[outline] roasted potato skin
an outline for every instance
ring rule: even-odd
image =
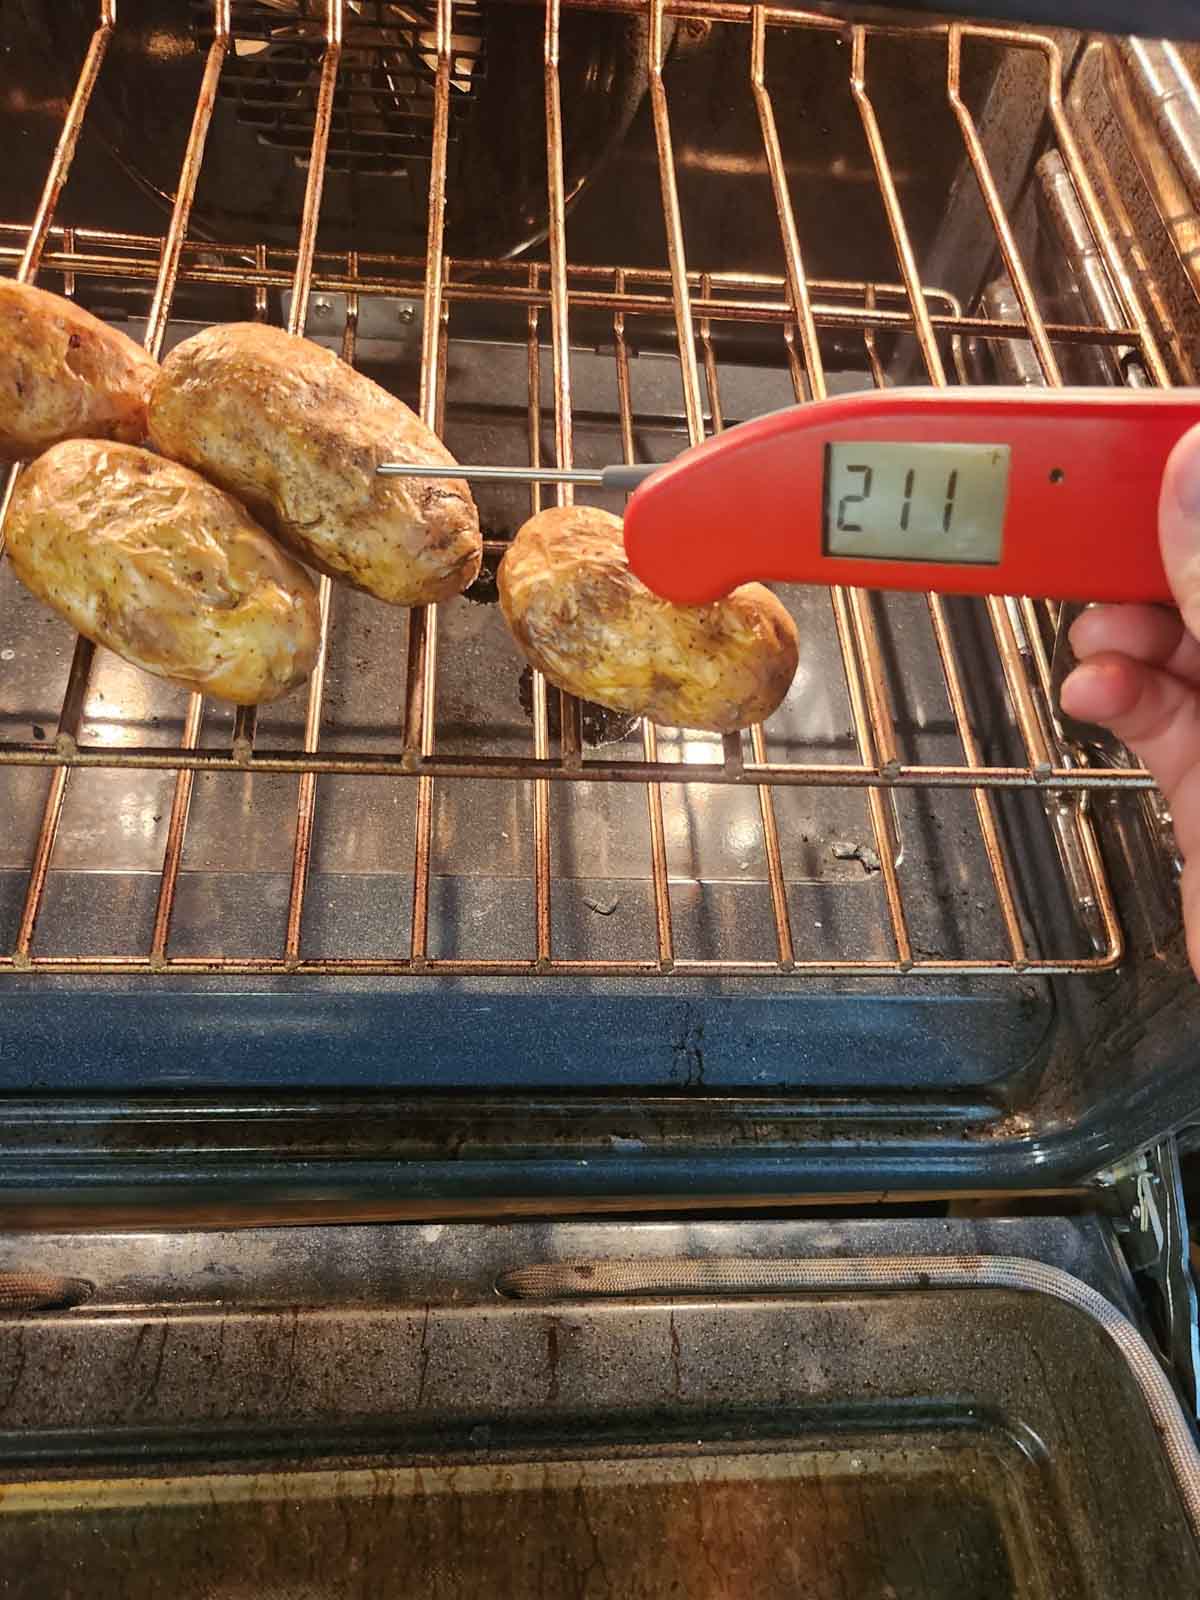
[[[318,599],[310,574],[278,548],[238,502],[188,469],[138,447],[82,440],[62,442],[39,457],[19,477],[5,524],[9,557],[20,581],[85,636],[151,673],[235,704],[256,704],[276,699],[303,681],[315,664],[321,635]]]
[[[9,462],[30,459],[64,439],[90,437],[138,444],[145,438],[149,390],[158,371],[157,363],[128,337],[62,297],[25,284],[0,279],[0,459]]]
[[[252,323],[215,326],[181,343],[165,360],[150,402],[150,435],[155,448],[197,470],[242,500],[267,527],[309,565],[393,604],[409,606],[445,600],[468,586],[478,574],[483,549],[476,507],[464,481],[376,477],[376,464],[388,460],[454,465],[453,457],[408,407],[328,351],[276,328]]]
[[[542,511],[523,525],[503,559],[498,576],[501,606],[523,654],[557,687],[613,709],[646,716],[656,724],[729,732],[760,722],[778,707],[793,680],[798,662],[798,636],[792,619],[778,599],[760,584],[745,584],[718,602],[702,606],[679,606],[655,596],[631,571],[625,555],[620,518],[591,507],[559,507]]]

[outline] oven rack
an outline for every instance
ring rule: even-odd
[[[829,598],[852,719],[854,760],[799,762],[773,757],[766,729],[730,736],[702,759],[664,760],[657,729],[642,726],[640,753],[618,757],[585,750],[579,705],[563,695],[554,740],[546,684],[533,676],[531,750],[466,755],[439,748],[437,608],[412,611],[392,749],[322,749],[326,651],[309,684],[299,748],[261,738],[254,710],[240,710],[224,743],[204,741],[205,704],[191,696],[177,748],[90,736],[84,727],[97,650],[78,639],[50,739],[0,738],[0,767],[49,769],[13,944],[0,958],[0,973],[576,976],[842,974],[855,976],[1089,973],[1114,968],[1123,956],[1122,931],[1088,803],[1089,793],[1151,788],[1149,776],[1135,766],[1099,766],[1062,741],[1050,712],[1049,615],[1030,601],[984,603],[991,648],[1023,759],[988,762],[944,601],[929,595],[926,614],[962,759],[914,762],[903,758],[873,597],[836,589]],[[630,379],[632,322],[665,317],[674,329],[685,436],[692,444],[723,425],[719,329],[746,322],[771,332],[799,403],[827,392],[820,337],[828,329],[860,337],[875,382],[886,381],[875,341],[884,335],[911,335],[929,383],[968,382],[964,347],[974,340],[1029,346],[1043,382],[1061,382],[1057,346],[1084,344],[1134,357],[1152,382],[1170,383],[1173,331],[1157,307],[1147,311],[1096,193],[1104,162],[1064,105],[1062,56],[1055,39],[1035,31],[936,23],[906,30],[910,38],[945,49],[945,88],[1020,311],[1014,321],[968,312],[948,294],[921,281],[896,179],[871,97],[870,42],[900,28],[700,0],[586,0],[594,8],[645,12],[650,30],[649,96],[659,166],[666,265],[656,269],[574,265],[568,255],[559,79],[559,0],[546,3],[544,74],[549,227],[547,263],[456,260],[443,252],[450,97],[454,72],[454,0],[436,0],[429,226],[424,260],[318,248],[321,194],[348,8],[328,0],[301,230],[294,249],[192,240],[187,233],[218,83],[234,43],[238,7],[216,0],[207,60],[168,227],[162,236],[55,227],[54,215],[105,57],[122,25],[115,0],[103,0],[33,223],[0,225],[0,266],[75,293],[81,279],[99,278],[145,289],[145,346],[162,350],[180,283],[241,290],[245,315],[266,315],[271,293],[287,292],[289,330],[305,332],[315,295],[345,295],[344,358],[355,361],[359,309],[372,296],[420,302],[420,413],[429,426],[443,428],[456,316],[472,305],[501,302],[525,311],[529,463],[541,463],[542,363],[547,342],[552,366],[554,463],[574,464],[571,316],[582,311],[610,318],[618,426],[626,460],[635,460],[638,423]],[[782,271],[777,277],[699,270],[688,260],[664,67],[667,18],[739,28],[779,225]],[[837,32],[846,42],[847,90],[856,105],[900,271],[894,284],[809,279],[796,226],[768,71],[770,39],[783,28]],[[966,49],[1030,52],[1044,69],[1044,116],[1121,314],[1104,325],[1046,320],[960,82]],[[253,955],[174,955],[170,939],[197,775],[298,775],[286,929],[281,947]],[[37,939],[69,785],[82,768],[175,773],[148,944],[99,956],[44,948]],[[309,956],[303,932],[321,776],[364,776],[416,786],[408,939],[385,957]],[[531,786],[529,861],[535,907],[533,948],[479,959],[438,956],[428,939],[437,783],[503,779]],[[564,958],[554,950],[551,810],[559,788],[587,782],[644,786],[655,939],[644,955],[598,960]],[[676,950],[662,790],[679,786],[739,786],[755,792],[775,950],[767,957],[690,958]],[[776,812],[776,795],[791,788],[863,791],[891,954],[830,953],[794,930]],[[911,935],[894,800],[902,791],[969,791],[1002,945],[948,957],[921,950]],[[1020,874],[997,809],[1003,793],[1040,792],[1062,869],[1061,891],[1081,909],[1088,948],[1045,948],[1021,908]],[[325,630],[337,625],[332,589],[320,580]]]

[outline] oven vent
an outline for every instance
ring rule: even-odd
[[[370,176],[395,176],[430,160],[436,77],[436,5],[433,0],[348,0],[344,18],[344,39],[327,161],[328,169]],[[288,152],[299,167],[308,165],[326,29],[322,0],[236,0],[232,7],[232,44],[219,85],[219,98],[236,106],[236,117],[266,146]],[[477,90],[485,67],[484,35],[477,5],[455,4],[449,128],[450,139]],[[211,0],[190,0],[196,45],[206,49],[213,36]]]

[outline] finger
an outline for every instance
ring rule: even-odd
[[[1200,636],[1200,427],[1194,427],[1178,441],[1171,453],[1164,476],[1159,509],[1160,545],[1165,569],[1184,621],[1193,635]]]
[[[1158,666],[1184,681],[1200,686],[1200,641],[1187,630],[1179,613],[1171,608],[1146,605],[1107,605],[1091,607],[1076,619],[1070,630],[1070,643],[1077,658],[1082,661],[1102,653],[1118,653],[1149,665]]]
[[[1063,683],[1060,697],[1064,710],[1073,717],[1107,726],[1138,755],[1155,776],[1169,801],[1200,756],[1200,692],[1161,670],[1118,654],[1096,656],[1076,668]]]

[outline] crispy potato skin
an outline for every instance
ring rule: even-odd
[[[6,523],[8,555],[21,582],[85,636],[149,672],[235,704],[255,704],[276,699],[303,681],[315,664],[321,634],[316,590],[308,573],[281,550],[235,500],[184,467],[134,446],[82,440],[63,442],[39,457],[18,479]]]
[[[91,437],[139,444],[145,437],[149,390],[159,369],[156,362],[128,337],[62,297],[9,280],[0,280],[0,461],[26,460],[64,439]]]
[[[156,448],[196,469],[242,500],[262,522],[308,564],[388,602],[408,606],[441,601],[462,591],[478,574],[482,551],[477,509],[464,481],[376,477],[375,466],[385,460],[454,465],[453,457],[407,406],[327,351],[309,341],[261,324],[224,324],[185,340],[166,358],[150,399],[150,436]]]
[[[760,584],[745,584],[715,604],[681,606],[656,597],[631,571],[625,555],[620,518],[590,506],[545,509],[522,526],[501,564],[498,576],[501,606],[511,629],[524,654],[555,686],[616,710],[642,715],[659,724],[728,732],[759,722],[776,709],[786,694],[798,665],[798,638],[793,620],[775,596]]]

